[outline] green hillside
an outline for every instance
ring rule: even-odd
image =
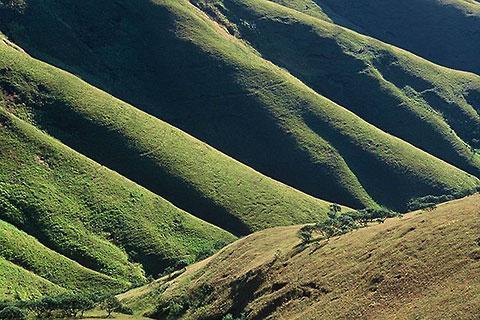
[[[274,225],[286,225],[303,221],[313,221],[325,215],[329,204],[314,198],[264,176],[219,152],[168,124],[150,116],[117,99],[112,97],[68,74],[31,58],[3,44],[1,49],[0,68],[6,71],[0,77],[0,81],[5,91],[5,100],[11,111],[35,124],[82,153],[136,181],[188,211],[221,227],[240,234]]]
[[[163,279],[155,283],[120,295],[122,301],[135,309],[138,314],[146,313],[155,319],[219,319],[228,314],[238,317],[243,313],[245,319],[460,319],[476,320],[480,312],[480,268],[480,242],[478,237],[480,204],[480,195],[475,196],[444,204],[430,212],[415,212],[336,237],[302,246],[297,235],[298,226],[265,230],[236,241],[212,257],[192,266],[184,273],[173,280]]]
[[[0,301],[8,300],[23,299],[21,300],[34,299],[49,294],[53,295],[61,293],[65,290],[63,289],[45,279],[38,276],[16,265],[0,256]]]
[[[36,289],[41,293],[53,294],[59,292],[59,288],[73,290],[81,291],[92,294],[119,292],[129,288],[129,284],[125,281],[119,281],[100,273],[92,271],[44,246],[34,238],[7,223],[0,221],[0,257],[7,260],[2,263],[6,267],[4,271],[6,273],[5,278],[0,282],[4,286],[9,286],[9,284],[22,284],[22,282],[14,279],[24,273],[27,280],[23,284],[23,289],[19,286],[10,289],[10,294],[4,292],[0,295],[0,299],[10,296],[18,295],[24,299],[29,297],[22,296],[22,290],[34,294]],[[7,278],[10,278],[7,283]]]
[[[407,50],[431,61],[438,64],[460,70],[469,71],[480,75],[480,62],[478,58],[478,43],[480,43],[480,3],[475,0],[408,0],[402,1],[388,0],[384,1],[366,0],[311,0],[318,9],[314,10],[311,4],[301,6],[297,4],[301,1],[289,0],[270,0],[317,17],[319,10],[327,15],[326,20],[331,20],[338,24]]]
[[[375,202],[403,211],[409,199],[429,194],[438,194],[467,189],[478,184],[478,180],[435,158],[379,130],[360,118],[320,95],[285,71],[259,56],[259,52],[232,35],[238,31],[235,24],[227,24],[225,29],[187,1],[135,2],[118,1],[84,2],[81,7],[69,2],[28,2],[22,14],[14,15],[16,28],[6,21],[3,31],[32,54],[81,75],[85,79],[144,110],[179,127],[259,171],[317,197],[355,207],[372,206]],[[193,203],[192,197],[185,201],[171,191],[176,188],[158,186],[156,177],[146,166],[157,166],[158,160],[137,159],[139,154],[154,154],[150,147],[139,146],[142,139],[130,136],[128,150],[114,146],[125,142],[118,124],[127,120],[116,118],[106,125],[106,118],[99,129],[91,107],[71,120],[66,119],[66,112],[51,112],[52,107],[45,107],[45,116],[33,115],[38,125],[77,150],[119,172],[165,197],[184,209],[230,230],[225,221],[218,223],[207,213],[213,202],[222,209],[232,213],[232,207],[210,195],[208,204]],[[432,116],[434,123],[425,125],[435,137],[442,151],[455,159],[471,172],[478,170],[478,159],[458,137],[448,132],[448,125],[442,120]],[[76,128],[82,117],[90,119],[93,123]],[[108,137],[104,131],[92,140],[93,133],[109,126]],[[132,164],[142,160],[142,170],[132,170]],[[414,119],[421,111],[420,105],[409,117]],[[136,122],[129,115],[129,131]],[[13,79],[7,73],[5,82],[12,84]],[[63,102],[46,104],[63,108]],[[475,117],[467,117],[470,124],[475,125]],[[195,197],[209,193],[201,189]],[[78,113],[79,109],[69,105],[69,109]],[[102,119],[109,112],[102,110]],[[472,112],[465,102],[463,108]],[[166,175],[156,172],[164,180]],[[407,99],[402,92],[400,99]]]
[[[233,236],[188,214],[136,184],[80,155],[26,123],[9,114],[1,106],[0,111],[0,162],[2,169],[0,173],[0,219],[8,222],[38,239],[42,244],[90,269],[112,277],[119,281],[82,269],[77,265],[42,247],[31,238],[26,238],[24,247],[21,240],[26,236],[7,228],[8,234],[1,243],[5,251],[0,250],[1,256],[65,288],[83,285],[83,281],[90,283],[90,290],[94,290],[96,286],[124,288],[130,283],[137,284],[145,281],[145,272],[155,275],[183,260],[191,262],[233,240]],[[69,275],[70,280],[60,279],[65,269],[78,276]],[[56,274],[51,270],[54,260],[59,263]]]
[[[197,0],[195,4],[218,21],[225,20],[224,25],[235,25],[241,38],[246,40],[268,60],[283,67],[319,93],[344,106],[372,124],[476,176],[480,176],[480,155],[474,151],[480,148],[480,105],[468,99],[473,95],[480,95],[480,77],[440,67],[406,52],[326,22],[317,20],[263,0],[235,0],[213,1]]]
[[[477,320],[480,313],[479,235],[480,181],[480,1],[474,0],[87,0],[0,0],[0,318],[20,318],[24,310],[29,318],[101,318],[107,314],[122,319],[208,319],[212,320],[315,319],[442,319]],[[404,215],[413,208],[425,209]]]

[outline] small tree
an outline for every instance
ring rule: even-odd
[[[110,317],[113,312],[117,311],[122,309],[122,305],[118,298],[114,296],[110,296],[106,298],[106,299],[102,304],[102,309],[106,311],[108,315],[106,316],[109,317]]]
[[[15,306],[8,306],[1,310],[0,313],[0,319],[18,320],[22,320],[27,318],[27,316],[25,312],[21,309]]]
[[[315,228],[315,226],[311,225],[306,225],[299,229],[298,234],[297,232],[298,237],[302,240],[302,244],[305,244],[311,242],[313,238],[313,231]]]

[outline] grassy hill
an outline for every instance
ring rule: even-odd
[[[7,300],[16,300],[18,299],[23,300],[34,299],[46,295],[53,295],[62,293],[65,290],[49,281],[34,274],[1,257],[0,258],[0,298],[2,301]]]
[[[403,211],[409,199],[429,194],[438,194],[467,189],[478,184],[478,180],[382,131],[319,94],[289,73],[261,57],[260,52],[234,36],[238,30],[233,23],[224,28],[188,1],[134,2],[122,1],[84,2],[81,7],[72,2],[28,1],[22,13],[11,13],[15,21],[9,23],[4,9],[2,30],[31,54],[78,74],[87,80],[159,118],[166,120],[259,171],[316,197],[355,207],[373,206],[377,203]],[[160,194],[177,205],[211,222],[216,219],[208,214],[214,202],[217,210],[235,211],[230,206],[209,194],[207,205],[198,200],[205,190],[187,192],[197,194],[185,201],[171,191],[182,182],[175,181],[158,187],[158,178],[169,180],[165,174],[151,175],[154,169],[132,170],[132,163],[142,163],[141,168],[158,165],[158,160],[138,159],[139,154],[151,154],[152,145],[139,147],[140,138],[131,136],[125,140],[117,122],[127,121],[118,117],[106,126],[104,119],[99,129],[99,117],[105,118],[105,111],[94,116],[92,107],[70,120],[66,119],[66,113],[51,112],[52,107],[46,107],[42,117],[32,108],[37,125],[81,152]],[[436,126],[432,130],[444,153],[450,154],[470,172],[477,170],[478,159],[455,134],[450,133],[446,124],[437,117],[430,117]],[[23,82],[7,74],[3,78],[7,84]],[[94,141],[91,134],[109,126],[107,141],[99,141],[98,137],[107,137],[105,130],[95,134]],[[128,153],[125,146],[112,146],[112,141],[128,142]],[[82,117],[92,120],[88,125],[84,122],[76,128]],[[130,115],[128,123],[135,127],[139,126]],[[470,125],[475,125],[475,116],[467,117]],[[234,230],[223,221],[217,225]],[[53,99],[56,109],[64,104]],[[419,111],[410,113],[410,118],[417,118]],[[252,229],[258,230],[263,225],[259,224]]]
[[[3,262],[1,264],[6,267],[1,271],[5,273],[0,283],[8,289],[0,294],[0,300],[16,298],[25,299],[35,297],[41,294],[53,294],[67,290],[76,290],[91,294],[110,293],[120,292],[129,288],[130,284],[126,281],[116,280],[99,272],[95,272],[82,266],[78,263],[65,257],[46,247],[33,237],[0,220],[0,256]],[[22,276],[26,277],[24,281],[16,278]],[[23,292],[28,293],[26,297]]]
[[[438,64],[460,70],[468,71],[480,74],[480,63],[478,59],[478,44],[480,40],[480,3],[475,0],[409,0],[400,2],[393,0],[382,1],[366,0],[355,1],[345,0],[311,0],[317,9],[308,3],[302,6],[298,5],[299,1],[271,0],[318,17],[318,11],[325,13],[328,18],[324,18],[351,29],[405,49]]]
[[[191,262],[210,253],[234,239],[232,235],[182,211],[165,200],[119,175],[79,154],[7,112],[3,103],[0,109],[0,162],[2,169],[0,173],[0,219],[26,232],[29,236],[2,222],[0,248],[0,256],[62,287],[71,289],[80,288],[85,291],[118,291],[145,281],[145,273],[156,275],[169,266],[174,266],[182,260]]]
[[[326,215],[328,203],[314,198],[273,180],[226,156],[179,130],[111,96],[60,70],[35,60],[4,44],[1,49],[0,68],[6,71],[0,76],[0,85],[4,90],[5,101],[10,111],[43,129],[69,146],[102,164],[147,187],[185,210],[234,233],[242,234],[275,225],[286,225],[303,221],[312,221]],[[467,184],[474,181],[465,176]]]
[[[120,295],[124,302],[136,308],[137,312],[153,312],[153,317],[160,318],[171,311],[179,319],[220,319],[228,313],[238,316],[243,312],[247,319],[353,319],[476,319],[480,312],[479,279],[480,247],[479,231],[480,195],[470,197],[444,204],[430,212],[415,212],[337,237],[303,246],[297,236],[298,226],[265,230],[237,241],[210,258],[190,267],[185,273],[170,281],[166,280]]]
[[[480,148],[480,104],[476,101],[470,101],[471,96],[480,96],[480,76],[443,68],[407,52],[324,21],[312,18],[267,1],[235,0],[212,1],[197,0],[196,5],[225,26],[235,26],[239,38],[246,40],[268,60],[286,69],[317,92],[343,106],[384,131],[396,136],[476,176],[480,176],[480,155],[474,151]]]

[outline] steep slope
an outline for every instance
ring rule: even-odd
[[[319,9],[312,11],[311,6],[299,6],[296,1],[270,0],[318,17],[318,11],[324,12],[329,18],[323,18],[327,20],[332,19],[335,23],[405,49],[438,64],[460,70],[468,71],[480,74],[480,63],[478,57],[480,38],[480,3],[475,0],[408,0],[402,1],[388,0],[384,1],[366,0],[353,1],[347,0],[312,0]]]
[[[10,223],[34,237],[44,245],[90,269],[107,275],[117,280],[86,270],[43,247],[33,239],[6,227],[2,232],[8,235],[1,242],[1,256],[66,288],[74,288],[73,280],[80,285],[85,282],[84,290],[107,289],[117,286],[119,290],[129,285],[142,283],[145,279],[145,273],[156,275],[169,266],[174,266],[182,260],[191,262],[233,240],[233,235],[200,220],[175,207],[163,199],[117,174],[80,155],[28,124],[5,111],[2,100],[0,109],[0,219]],[[65,269],[76,275],[60,279]]]
[[[62,293],[66,290],[40,277],[35,274],[24,269],[16,265],[0,256],[0,299],[1,301],[21,299],[22,300],[34,299],[46,295],[53,295]]]
[[[223,315],[230,313],[238,317],[242,312],[249,319],[477,319],[480,311],[480,195],[470,197],[445,204],[430,212],[416,212],[334,238],[302,246],[296,234],[300,227],[291,227],[272,229],[253,234],[234,243],[212,257],[193,266],[177,278],[168,282],[163,281],[121,296],[124,302],[136,308],[138,312],[154,310],[154,317],[161,318],[170,312],[180,319],[221,319]]]
[[[0,86],[4,91],[9,110],[36,124],[75,149],[105,165],[142,184],[190,212],[223,228],[242,234],[276,225],[284,225],[319,219],[327,213],[328,203],[314,198],[273,180],[226,156],[181,131],[118,100],[66,73],[37,61],[4,45],[1,49],[0,68],[3,72],[0,76]],[[460,173],[459,178],[467,183],[473,182]]]
[[[189,132],[246,164],[272,177],[317,197],[355,207],[370,206],[376,202],[402,211],[409,199],[428,194],[437,194],[466,189],[478,184],[478,180],[379,130],[343,108],[319,95],[284,70],[261,58],[255,50],[234,37],[187,1],[170,1],[152,2],[139,0],[134,2],[120,1],[105,1],[99,6],[98,2],[88,1],[79,6],[74,3],[49,1],[43,2],[28,1],[24,13],[14,16],[17,27],[13,30],[7,20],[2,28],[14,40],[37,56],[80,74],[84,78],[147,111]],[[92,148],[80,148],[78,141],[85,140],[93,129],[86,129],[79,135],[71,138],[70,145],[77,144],[75,148],[168,198],[180,206],[173,195],[166,196],[173,189],[159,190],[157,185],[151,182],[152,173],[127,172],[128,167],[119,165],[119,160],[106,159],[106,155],[92,154]],[[38,124],[63,141],[68,137],[57,128],[65,119],[57,120],[50,113],[42,119],[36,118]],[[214,221],[199,206],[181,207],[198,214],[210,221]],[[230,32],[235,34],[235,26],[227,26]],[[112,150],[109,143],[100,149]],[[70,122],[78,123],[78,118]]]
[[[480,104],[476,101],[469,101],[472,96],[480,96],[480,76],[455,71],[440,67],[406,52],[323,21],[306,16],[267,1],[237,0],[195,0],[196,5],[219,22],[236,28],[240,38],[245,39],[267,59],[286,69],[316,91],[352,111],[377,127],[475,175],[480,177],[480,154],[474,150],[480,148]]]
[[[10,294],[3,293],[3,298],[10,295],[13,299],[17,294],[20,298],[26,299],[19,290],[31,293],[34,297],[36,291],[52,294],[59,291],[58,288],[81,291],[91,294],[95,293],[97,294],[116,293],[129,289],[129,283],[125,281],[119,281],[97,272],[92,271],[44,246],[34,238],[19,230],[11,225],[0,220],[0,258],[7,260],[2,264],[6,266],[5,270],[7,278],[0,281],[2,287],[17,286],[10,289]],[[20,271],[18,269],[28,270],[32,274],[27,277],[25,283],[17,278],[16,274],[29,273]],[[13,264],[17,267],[10,267],[6,261]],[[1,293],[0,300],[3,300]]]

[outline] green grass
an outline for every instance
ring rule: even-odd
[[[2,170],[0,174],[0,219],[7,221],[36,238],[48,247],[88,268],[120,280],[116,283],[111,279],[83,271],[76,271],[78,277],[60,279],[61,269],[51,278],[47,276],[50,261],[60,259],[60,255],[44,252],[38,246],[22,253],[22,247],[14,247],[25,236],[14,232],[2,242],[8,249],[9,258],[27,266],[33,271],[64,287],[73,288],[75,281],[80,287],[83,281],[90,283],[90,289],[85,285],[84,290],[93,290],[97,283],[107,288],[117,285],[118,291],[130,284],[139,284],[145,280],[145,273],[156,275],[169,266],[175,266],[181,259],[192,263],[199,257],[215,250],[234,239],[232,235],[182,211],[163,199],[106,168],[101,166],[79,154],[7,112],[0,107],[0,149],[2,156],[0,160]],[[64,261],[64,268],[72,269],[73,262]],[[27,238],[27,242],[32,244],[33,239]],[[19,240],[12,241],[14,234]],[[87,281],[80,278],[92,278]]]
[[[300,226],[271,229],[255,233],[235,242],[210,258],[192,266],[184,273],[174,280],[143,287],[119,296],[122,302],[134,308],[138,314],[146,313],[157,319],[164,319],[161,310],[173,305],[173,301],[182,302],[185,308],[176,314],[175,319],[220,319],[228,313],[238,316],[242,313],[249,319],[475,319],[480,311],[480,282],[471,280],[479,277],[480,244],[478,239],[480,199],[477,195],[441,205],[430,213],[421,211],[408,214],[401,218],[391,218],[381,224],[377,224],[330,239],[303,245],[297,235]]]
[[[43,286],[38,285],[38,291],[53,294],[52,288],[61,287],[64,289],[80,291],[90,294],[102,294],[115,293],[128,289],[130,284],[125,281],[116,280],[103,274],[90,270],[50,249],[46,247],[31,236],[19,230],[7,223],[0,221],[0,257],[19,267],[13,268],[14,267],[6,268],[8,276],[13,278],[3,284],[7,286],[20,283],[14,279],[16,274],[22,273],[15,270],[22,268],[31,272],[27,278],[35,279],[41,277],[38,282],[46,282]],[[25,284],[25,291],[30,290],[35,291],[36,283],[31,284]],[[19,292],[19,298],[27,299]],[[18,291],[18,289],[12,289],[11,290]]]
[[[0,256],[0,301],[26,300],[39,298],[44,295],[54,295],[65,291],[66,290],[45,279],[40,277],[39,276],[16,265]]]
[[[336,31],[319,20],[302,15],[292,10],[287,14],[272,3],[245,1],[251,11],[265,10],[266,17],[258,22],[246,19],[241,23],[228,20],[229,6],[220,7],[214,20],[225,24],[225,29],[187,1],[138,2],[86,1],[80,7],[72,2],[28,2],[25,14],[15,16],[15,23],[5,22],[2,30],[14,41],[35,56],[74,72],[95,85],[180,128],[260,172],[316,197],[354,207],[372,206],[377,203],[403,211],[409,199],[429,194],[439,194],[472,187],[479,180],[383,132],[368,123],[404,138],[437,156],[470,172],[478,173],[478,159],[461,139],[470,141],[479,134],[466,129],[478,124],[478,117],[466,101],[452,109],[460,115],[457,124],[451,122],[459,115],[445,117],[452,121],[443,120],[437,113],[449,108],[433,109],[412,91],[391,79],[374,83],[389,73],[378,66],[370,66],[371,75],[357,75],[362,82],[369,81],[368,87],[382,105],[384,100],[395,106],[402,105],[402,119],[412,121],[422,134],[413,135],[398,126],[396,113],[384,114],[380,107],[376,111],[384,122],[365,116],[366,122],[311,89],[298,71],[297,78],[260,56],[269,53],[262,47],[255,48],[230,34],[253,27],[253,23],[288,27],[281,33],[298,34],[289,25],[316,30],[307,39],[319,41],[319,32]],[[153,141],[144,142],[146,136],[155,141],[148,129],[130,116],[113,116],[93,105],[95,99],[80,99],[81,88],[75,93],[46,93],[46,102],[42,112],[38,107],[30,106],[33,122],[68,145],[163,196],[189,212],[236,232],[261,229],[266,223],[258,222],[260,212],[277,200],[250,200],[234,191],[234,186],[227,186],[219,196],[212,188],[212,175],[195,176],[215,169],[195,166],[196,170],[172,168],[171,156],[155,154]],[[233,230],[241,222],[227,223],[235,217],[251,214],[231,204],[243,200],[244,208],[259,201],[242,230]],[[349,33],[338,37],[347,50],[358,49],[365,39]],[[7,85],[21,85],[33,72],[27,76],[7,74],[4,78]],[[459,86],[440,93],[440,102],[445,102],[452,91],[458,93]],[[373,53],[366,52],[362,63],[374,64]],[[348,62],[355,60],[342,52],[333,51],[334,56],[341,53]],[[361,104],[357,101],[345,107],[357,110]],[[277,205],[276,214],[292,210]],[[384,54],[395,51],[378,44]],[[178,189],[185,190],[181,198],[172,191]],[[329,94],[336,93],[334,86],[327,87]],[[472,88],[470,99],[474,98],[478,88]],[[469,126],[463,128],[459,123],[466,119]],[[160,179],[168,181],[162,187],[156,182]],[[232,215],[220,222],[217,218],[228,214]],[[279,217],[280,224],[293,222]],[[76,102],[64,106],[72,97]],[[340,45],[332,44],[331,49],[339,49]],[[272,20],[282,20],[281,24],[273,24]],[[271,33],[261,33],[267,40]],[[145,152],[150,157],[138,157]],[[360,88],[353,97],[358,99]],[[243,14],[232,9],[232,14]],[[445,80],[447,73],[438,77]]]
[[[310,221],[323,217],[328,209],[328,204],[275,181],[224,155],[181,131],[114,98],[64,72],[34,60],[3,45],[0,66],[15,69],[1,76],[3,87],[13,92],[4,96],[18,95],[18,101],[11,104],[10,109],[39,126],[84,154],[149,188],[187,211],[228,230],[241,234],[275,225],[286,225],[303,221]],[[135,199],[137,194],[129,197]]]
[[[212,16],[214,11],[220,16],[224,10],[223,19],[236,27],[241,38],[246,40],[268,60],[287,69],[311,88],[350,110],[377,127],[410,143],[476,176],[480,177],[480,154],[474,150],[480,148],[480,104],[469,100],[469,96],[480,94],[480,77],[440,67],[404,51],[321,20],[312,18],[268,1],[234,0],[218,1],[197,1],[199,6]]]
[[[480,63],[478,57],[480,38],[480,4],[474,0],[415,0],[401,1],[389,0],[380,2],[372,0],[361,0],[354,3],[347,0],[313,0],[317,6],[338,24],[410,51],[438,64],[461,70],[469,71],[480,74]],[[271,0],[310,14],[311,10],[278,0]]]

